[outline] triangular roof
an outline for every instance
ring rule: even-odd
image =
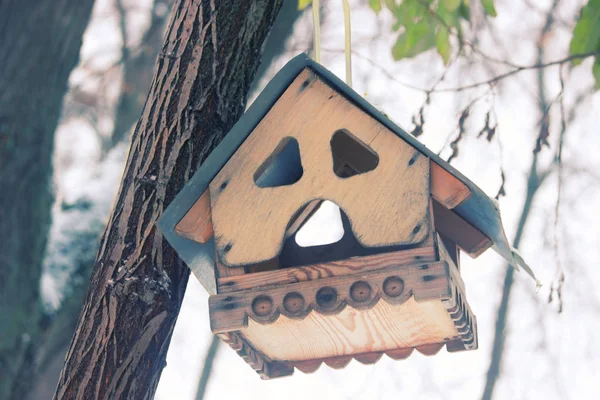
[[[214,281],[214,240],[201,244],[181,236],[175,232],[175,227],[209,186],[210,183],[251,133],[292,82],[304,69],[309,68],[362,111],[368,114],[467,186],[472,194],[452,210],[488,237],[493,243],[494,250],[511,264],[516,264],[515,256],[507,240],[496,201],[487,196],[481,189],[453,167],[427,148],[413,136],[403,130],[332,73],[302,53],[292,59],[270,82],[246,112],[209,156],[190,180],[167,208],[157,224],[166,238],[210,293],[216,293]]]

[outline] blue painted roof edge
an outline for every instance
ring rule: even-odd
[[[413,136],[403,130],[332,73],[312,60],[304,54],[300,54],[287,63],[268,84],[262,92],[219,144],[211,153],[197,171],[167,208],[157,224],[162,233],[210,293],[216,292],[214,272],[214,241],[202,244],[184,238],[175,233],[175,226],[182,218],[207,188],[212,180],[255,128],[301,71],[308,67],[358,107],[367,113],[468,186],[472,193],[470,197],[452,210],[462,217],[489,237],[494,242],[494,250],[511,263],[513,262],[511,248],[506,238],[496,202],[484,193],[481,189],[453,167],[427,148]]]

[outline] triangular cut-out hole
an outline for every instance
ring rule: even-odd
[[[366,144],[346,130],[338,130],[333,135],[331,141],[331,148],[333,159],[333,168],[336,175],[342,178],[347,178],[374,170],[378,166],[379,158],[376,152]]]
[[[296,243],[302,247],[308,247],[328,245],[340,241],[344,235],[344,230],[339,207],[334,203],[330,201],[324,201],[318,209],[304,224],[298,231],[295,236]]]
[[[300,180],[303,174],[303,170],[300,157],[299,146],[297,140],[291,137],[285,137],[279,144],[273,152],[263,163],[257,170],[254,175],[254,180],[257,186],[262,188],[283,186],[293,184]]]

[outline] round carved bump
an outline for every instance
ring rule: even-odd
[[[323,287],[317,292],[316,297],[316,301],[318,305],[324,309],[331,309],[335,307],[337,300],[338,296],[337,292],[334,288],[330,287]]]
[[[350,289],[350,296],[353,301],[358,302],[365,302],[370,300],[372,292],[371,286],[367,282],[363,281],[358,281],[353,283]]]
[[[296,314],[300,313],[304,310],[305,302],[304,297],[300,293],[296,292],[293,292],[286,294],[283,300],[283,306],[286,311],[292,314]]]
[[[260,317],[265,317],[269,315],[273,310],[273,300],[269,297],[264,295],[260,295],[253,300],[252,305],[252,310],[254,314]]]
[[[403,293],[404,289],[404,283],[401,278],[396,276],[392,276],[385,279],[383,283],[383,290],[386,295],[390,297],[398,297]]]

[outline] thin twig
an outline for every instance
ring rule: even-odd
[[[551,66],[560,65],[576,60],[580,60],[586,58],[600,55],[600,49],[595,51],[579,54],[574,54],[564,58],[546,63],[538,63],[527,66],[522,66],[496,76],[487,80],[463,86],[448,88],[437,89],[433,92],[456,92],[476,88],[485,85],[492,85],[503,79],[523,71],[539,69],[544,69]]]
[[[406,82],[402,81],[397,78],[393,74],[373,60],[369,57],[361,54],[354,50],[352,50],[352,54],[356,57],[365,61],[380,72],[387,78],[407,88],[425,93],[427,93],[428,89],[416,86]],[[324,48],[322,46],[321,50],[322,52],[337,53],[344,53],[344,49],[340,49]]]
[[[487,96],[490,91],[488,90],[471,100],[465,107],[461,113],[457,127],[459,128],[459,132],[458,136],[463,136],[464,132],[461,134],[460,130],[461,122],[460,117],[461,119],[464,115],[466,111],[468,115],[469,110],[473,107],[476,102]],[[450,156],[449,160],[457,156],[454,152],[457,148],[459,142],[458,138],[451,141],[453,130],[447,137],[445,142],[438,153],[438,157],[450,142],[450,148],[453,148],[453,150],[454,157]],[[463,124],[466,121],[462,121]]]
[[[215,335],[213,335],[209,348],[206,355],[204,364],[198,387],[196,396],[196,400],[200,400],[204,399],[208,382],[213,368],[214,361],[216,357],[220,343],[220,339]]]
[[[600,50],[578,54],[574,54],[564,58],[546,63],[537,63],[532,65],[515,67],[514,69],[498,75],[492,78],[482,81],[467,85],[447,88],[436,89],[432,90],[417,86],[398,79],[389,71],[370,58],[359,53],[353,50],[352,54],[361,59],[366,61],[388,78],[407,88],[426,93],[435,93],[458,92],[477,88],[481,86],[489,85],[494,85],[498,82],[506,78],[524,71],[539,69],[543,69],[548,67],[565,64],[575,60],[580,60],[591,57],[600,55]],[[345,51],[341,49],[336,49],[322,48],[321,50],[325,52],[340,53]]]
[[[556,155],[557,173],[557,198],[555,206],[554,235],[554,250],[556,263],[555,280],[550,288],[549,301],[553,301],[553,296],[555,293],[558,306],[558,312],[561,313],[563,309],[563,303],[562,290],[565,277],[560,258],[559,249],[559,241],[561,196],[563,183],[563,167],[562,158],[565,134],[567,129],[566,122],[566,115],[564,103],[564,89],[565,85],[562,67],[559,72],[559,78],[561,87],[559,104],[560,108],[561,122],[561,129],[559,137],[559,144]]]
[[[481,400],[491,400],[495,386],[500,374],[508,323],[507,320],[510,296],[514,280],[514,269],[507,266],[504,282],[501,302],[498,310],[490,364],[487,372],[485,385]],[[534,152],[528,179],[526,196],[513,243],[515,250],[519,247],[522,237],[532,206],[535,195],[545,179],[552,170],[551,166],[540,174],[537,169],[537,165],[539,153]],[[544,55],[544,38],[551,30],[554,12],[558,4],[558,0],[554,0],[552,5],[547,14],[546,21],[540,33],[538,41],[538,64],[542,64]],[[545,69],[539,68],[538,73],[539,108],[542,115],[546,114],[548,107],[544,81]]]

